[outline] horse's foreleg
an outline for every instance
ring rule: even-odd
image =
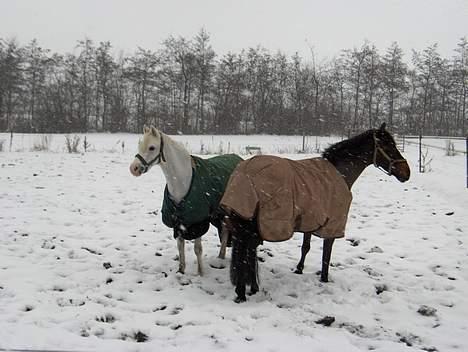
[[[182,273],[183,275],[185,272],[185,241],[180,235],[177,239],[177,245],[179,253],[179,268],[178,272]]]
[[[194,247],[194,251],[196,255],[197,259],[198,269],[198,274],[203,277],[202,255],[203,251],[202,246],[202,240],[200,236],[199,238],[195,239]]]
[[[332,239],[324,239],[323,246],[322,262],[321,279],[322,282],[328,282],[328,274],[331,255],[332,247],[334,242],[334,238],[330,238]]]
[[[299,262],[297,265],[295,272],[297,274],[301,274],[303,273],[304,263],[307,255],[310,249],[311,233],[304,233],[303,237],[303,241],[301,249],[301,257]]]

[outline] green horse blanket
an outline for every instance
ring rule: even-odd
[[[162,219],[164,224],[171,228],[180,225],[188,228],[201,223],[209,223],[218,211],[220,201],[222,197],[228,181],[231,174],[239,162],[244,159],[234,154],[228,154],[204,159],[192,155],[192,164],[193,170],[191,184],[188,192],[184,198],[177,204],[171,199],[166,184],[162,208]]]

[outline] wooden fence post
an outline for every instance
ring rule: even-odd
[[[419,138],[419,171],[420,173],[424,172],[422,170],[422,136],[420,133]]]

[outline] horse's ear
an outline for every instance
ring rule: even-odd
[[[156,128],[153,126],[150,127],[151,133],[152,135],[156,137],[157,135],[158,137],[158,132]]]
[[[380,130],[383,131],[385,131],[386,127],[386,123],[384,121],[380,127]]]
[[[146,125],[144,125],[143,130],[144,135],[145,134],[149,132],[150,130],[148,126]]]

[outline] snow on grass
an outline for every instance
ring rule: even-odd
[[[468,305],[468,250],[466,245],[468,229],[468,191],[465,187],[464,155],[446,157],[443,150],[433,150],[432,172],[417,174],[417,146],[407,146],[405,155],[410,161],[413,173],[409,182],[403,184],[370,166],[353,187],[354,197],[345,239],[336,241],[333,250],[329,284],[321,283],[316,272],[320,269],[321,241],[314,237],[303,275],[291,273],[300,257],[301,234],[284,243],[267,243],[259,247],[261,292],[239,305],[232,302],[235,295],[227,269],[213,269],[207,263],[218,254],[219,242],[214,228],[203,238],[206,276],[197,277],[193,245],[187,245],[187,274],[177,274],[177,249],[170,230],[163,225],[159,215],[165,181],[162,172],[156,167],[139,179],[132,177],[127,169],[135,152],[138,135],[88,135],[95,152],[80,154],[66,154],[64,135],[54,135],[49,152],[30,152],[31,136],[14,139],[14,152],[0,152],[0,348],[65,349],[79,351],[180,351],[193,350],[216,351],[283,351],[300,350],[323,351],[467,351]],[[235,136],[223,137],[177,136],[195,152],[200,152],[200,139],[211,150],[229,140],[233,152],[254,144],[268,152],[294,151],[301,147],[301,137]],[[336,319],[329,327],[316,323],[327,315]],[[121,152],[118,140],[125,140],[125,150]],[[297,159],[306,155],[287,155]]]
[[[214,154],[231,153],[246,154],[246,146],[260,147],[263,153],[293,154],[302,151],[303,141],[303,136],[287,136],[253,135],[244,136],[228,135],[205,135],[201,136],[193,135],[170,136],[185,146],[193,154]],[[109,134],[73,134],[70,138],[77,136],[81,139],[78,147],[79,151],[84,152],[83,142],[85,137],[89,145],[88,150],[92,152],[121,153],[134,153],[140,136],[136,134],[121,133]],[[11,145],[11,151],[22,152],[33,151],[47,143],[47,150],[53,152],[66,152],[66,135],[60,134],[28,134],[14,133]],[[341,139],[336,137],[322,137],[318,138],[307,136],[305,140],[305,151],[314,152],[319,148],[323,148],[331,143]],[[10,150],[10,133],[0,133],[0,140],[4,140],[4,150]]]

